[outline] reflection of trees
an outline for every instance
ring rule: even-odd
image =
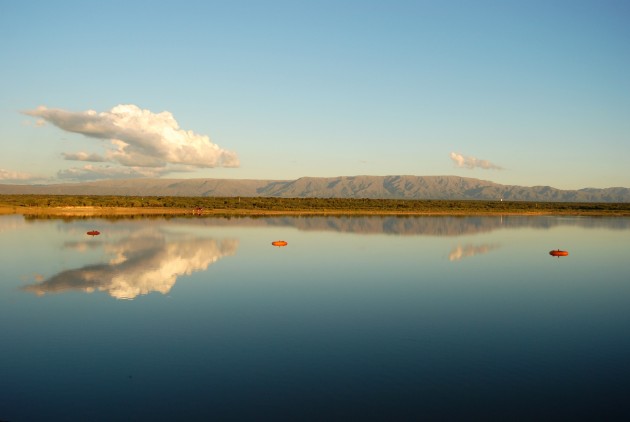
[[[539,216],[317,216],[295,217],[281,217],[235,218],[230,219],[208,218],[197,220],[191,220],[191,223],[212,226],[265,226],[294,227],[299,230],[310,231],[329,231],[372,234],[450,236],[458,236],[489,232],[502,229],[517,229],[521,228],[542,229],[550,229],[561,226],[575,226],[585,228],[604,228],[616,230],[630,229],[630,219],[621,217],[601,218],[594,218]]]
[[[495,244],[489,244],[477,245],[468,244],[464,245],[458,245],[452,249],[449,255],[449,261],[458,261],[464,258],[471,257],[476,255],[485,254],[493,250],[498,248],[499,246]]]
[[[192,274],[192,272],[206,270],[208,266],[225,256],[235,255],[238,245],[238,240],[222,240],[182,237],[170,240],[160,233],[143,233],[128,237],[116,243],[106,244],[105,249],[112,257],[108,263],[95,264],[61,272],[39,283],[26,286],[25,290],[41,295],[48,293],[76,290],[89,292],[96,291],[106,291],[112,296],[119,299],[129,299],[155,291],[165,294],[169,292],[179,276]]]
[[[25,224],[25,221],[23,217],[19,215],[2,215],[0,219],[0,233],[5,232],[16,230],[23,228]]]
[[[296,228],[307,231],[320,231],[329,230],[343,232],[374,234],[417,235],[454,236],[490,231],[501,226],[501,218],[460,217],[328,217],[299,218],[293,222]]]
[[[614,230],[630,230],[630,218],[616,217],[565,217],[543,216],[516,216],[333,216],[235,217],[227,218],[207,217],[195,219],[180,219],[178,223],[188,225],[211,227],[290,227],[305,231],[330,231],[363,234],[423,235],[440,236],[459,236],[490,232],[503,229],[550,229],[562,226],[574,226],[584,228],[602,228]]]
[[[294,227],[299,230],[310,231],[331,231],[355,233],[409,235],[456,236],[488,232],[501,229],[516,229],[520,228],[541,229],[550,229],[561,226],[618,230],[630,230],[630,218],[622,217],[575,217],[506,215],[502,216],[445,216],[304,216],[258,217],[239,216],[219,217],[206,216],[202,217],[172,217],[167,220],[176,221],[179,226],[206,227]],[[95,218],[84,218],[77,221],[86,231],[92,229]],[[120,225],[129,220],[126,216],[112,217],[108,219]],[[159,222],[167,221],[162,217],[155,217],[152,221]],[[151,221],[141,217],[141,221]]]
[[[341,217],[273,218],[265,219],[267,225],[293,226],[301,230],[332,231],[377,234],[452,236],[457,236],[488,232],[503,229],[529,228],[538,229],[550,229],[555,227],[568,225],[586,228],[607,228],[616,230],[630,229],[630,218],[561,218],[545,216],[425,216],[416,217],[376,216],[353,217],[339,216]]]

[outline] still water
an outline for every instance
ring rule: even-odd
[[[1,216],[0,227],[0,420],[21,421],[60,420],[358,420],[425,419],[429,420],[601,418],[630,415],[630,218],[502,217],[376,217],[105,219],[26,219],[21,216]],[[551,258],[550,249],[568,249],[568,257]],[[287,247],[272,247],[273,240],[287,240]],[[85,235],[90,229],[102,232],[97,237]]]

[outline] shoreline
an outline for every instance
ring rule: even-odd
[[[0,205],[0,215],[91,217],[132,216],[193,216],[197,217],[208,216],[324,216],[465,216],[518,216],[582,216],[605,217],[630,217],[630,211],[614,209],[592,210],[559,209],[551,210],[476,210],[472,209],[462,210],[446,210],[442,209],[430,210],[411,210],[337,209],[289,209],[285,210],[219,209],[206,209],[199,211],[190,208],[166,207],[116,207],[74,206],[52,207],[28,206],[12,206]]]

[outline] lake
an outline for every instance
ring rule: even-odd
[[[0,420],[18,421],[205,420],[472,420],[608,419],[630,413],[630,219],[581,217],[307,217],[233,218],[27,219],[19,215],[0,216]],[[551,249],[567,249],[567,257],[550,257]],[[288,242],[283,248],[270,245],[276,239]],[[85,234],[98,229],[97,237]]]

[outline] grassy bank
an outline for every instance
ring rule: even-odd
[[[209,215],[214,214],[233,215],[352,214],[362,215],[371,214],[394,215],[505,215],[511,214],[554,215],[617,216],[630,216],[630,203],[586,203],[450,200],[409,200],[375,199],[318,198],[216,197],[164,197],[37,195],[0,195],[0,213],[58,215],[151,215],[196,214]]]

